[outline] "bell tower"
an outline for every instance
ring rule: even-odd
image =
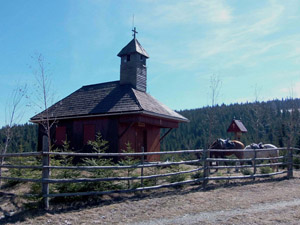
[[[133,39],[120,51],[118,55],[121,59],[120,72],[120,84],[122,85],[129,84],[134,88],[140,91],[146,92],[147,86],[147,75],[146,60],[150,57],[145,50],[141,45],[136,38],[136,33],[138,33],[134,27],[133,32]]]

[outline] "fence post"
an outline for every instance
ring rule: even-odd
[[[209,164],[207,160],[208,156],[208,151],[205,149],[203,149],[202,159],[203,163],[203,179],[202,188],[205,189],[208,182],[209,172]]]
[[[289,147],[288,146],[287,152],[288,150],[288,171],[287,175],[288,179],[293,178],[293,149]]]
[[[141,172],[141,177],[143,177],[144,173],[144,153],[142,156],[142,161],[141,159],[142,163]],[[143,178],[141,178],[141,187],[143,188],[144,187]],[[144,152],[144,147],[141,147],[141,150],[143,154]]]
[[[44,180],[49,178],[49,168],[47,168],[45,167],[50,165],[50,159],[48,154],[44,154],[48,152],[49,152],[48,141],[48,139],[46,135],[43,136],[43,140],[42,159],[43,166],[42,173],[42,192],[44,204],[44,209],[48,210],[49,208],[49,197],[45,196],[49,194],[49,183]]]
[[[257,151],[256,149],[252,149],[254,150],[254,156],[252,160],[253,168],[253,181],[255,181],[255,177],[257,169],[256,165]]]

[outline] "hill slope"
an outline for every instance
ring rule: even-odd
[[[179,128],[174,130],[163,140],[162,149],[166,150],[187,149],[197,149],[207,147],[211,142],[217,138],[233,138],[234,134],[226,132],[233,118],[241,119],[249,132],[243,135],[241,141],[246,144],[257,142],[272,143],[280,147],[287,146],[290,139],[291,141],[291,145],[300,147],[300,115],[299,111],[300,107],[300,99],[296,99],[292,100],[288,99],[286,100],[276,100],[265,102],[249,103],[241,104],[223,105],[212,107],[207,107],[189,110],[185,110],[178,112],[190,120],[190,123],[180,124]]]

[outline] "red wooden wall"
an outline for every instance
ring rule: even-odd
[[[72,150],[77,150],[90,151],[91,147],[87,144],[89,140],[95,140],[95,136],[99,131],[103,138],[109,142],[109,150],[106,152],[119,152],[122,150],[126,150],[126,143],[130,143],[132,148],[137,152],[140,152],[143,146],[145,152],[160,152],[160,128],[173,128],[178,127],[178,122],[164,119],[140,115],[134,115],[130,116],[126,115],[124,116],[96,117],[92,118],[82,118],[58,121],[53,128],[51,132],[52,134],[52,143],[54,143],[54,147],[60,147],[63,140],[67,139]],[[158,161],[160,158],[159,154],[145,157],[145,160],[150,161]],[[40,125],[39,136],[39,150],[41,150],[41,143],[43,131]]]
[[[145,152],[159,152],[160,150],[160,145],[159,141],[160,137],[160,128],[155,126],[150,125],[146,125],[142,127],[137,123],[129,128],[126,132],[119,140],[119,152],[121,152],[121,150],[126,150],[126,143],[130,143],[132,148],[137,152],[141,152],[143,146]],[[145,160],[150,161],[157,161],[160,159],[159,155],[153,155],[145,157]],[[130,125],[125,123],[120,123],[119,126],[119,135]]]

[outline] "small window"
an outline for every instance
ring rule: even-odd
[[[56,145],[63,145],[64,141],[66,141],[66,127],[64,126],[60,126],[62,127],[56,127],[56,136],[55,134],[56,141]]]
[[[130,60],[130,55],[129,56],[128,54],[126,59],[128,63]]]
[[[143,55],[140,55],[140,61],[143,61]]]

